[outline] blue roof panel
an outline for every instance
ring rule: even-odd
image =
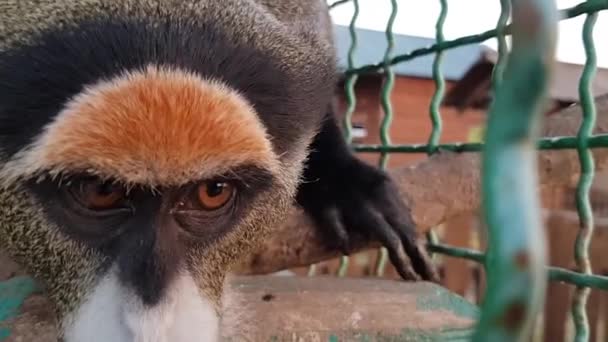
[[[357,47],[355,51],[354,60],[355,67],[370,64],[374,64],[382,61],[387,45],[386,37],[384,32],[357,28]],[[479,57],[485,47],[479,45],[467,45],[445,51],[442,63],[442,71],[446,80],[459,80]],[[428,78],[432,77],[432,65],[436,54],[429,54],[394,66],[395,73],[402,76],[410,76]],[[416,49],[429,46],[435,43],[434,39],[405,35],[395,34],[395,47],[392,55],[403,54]],[[339,67],[346,69],[347,65],[347,57],[351,42],[349,27],[340,25],[334,25],[334,30],[339,60]]]

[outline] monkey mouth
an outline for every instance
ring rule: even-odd
[[[67,320],[64,335],[64,342],[79,342],[83,341],[98,342],[130,342],[137,341],[154,342],[173,341],[178,342],[215,341],[218,335],[219,318],[216,304],[202,294],[191,275],[184,273],[179,274],[167,289],[163,297],[153,305],[146,305],[136,293],[123,285],[119,278],[117,270],[113,268],[101,280],[76,311]]]

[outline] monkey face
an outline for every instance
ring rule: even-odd
[[[1,223],[13,255],[22,256],[21,261],[43,281],[57,307],[66,341],[212,340],[217,331],[223,280],[230,265],[247,252],[285,215],[295,194],[302,157],[283,161],[275,153],[263,126],[246,100],[222,85],[176,70],[149,67],[89,87],[69,102],[33,146],[5,166],[3,179],[25,179],[18,187],[8,188],[2,193],[4,215]]]
[[[334,55],[329,43],[312,30],[321,2],[309,1],[150,1],[116,0],[58,1],[9,1],[0,2],[0,245],[43,284],[56,309],[64,342],[215,341],[223,280],[231,265],[252,249],[281,220],[292,205],[306,152],[332,95],[336,76]],[[275,4],[288,12],[275,19]]]

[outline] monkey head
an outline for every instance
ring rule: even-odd
[[[238,22],[243,33],[251,18],[237,11],[227,18],[221,5],[204,9],[181,6],[131,13],[131,7],[116,9],[95,1],[90,7],[94,18],[72,8],[72,2],[47,2],[42,7],[64,6],[63,19],[50,26],[39,12],[21,12],[20,4],[2,11],[9,25],[19,14],[25,23],[44,22],[44,29],[0,27],[0,169],[0,245],[42,283],[56,310],[62,339],[66,341],[212,341],[218,334],[224,280],[232,264],[253,249],[285,216],[294,201],[308,147],[317,130],[334,85],[333,54],[327,53],[307,54],[313,45],[327,46],[326,42],[305,37],[297,41],[279,26],[270,34],[259,32],[245,44],[227,23]],[[279,58],[274,45],[280,46],[291,59]],[[301,78],[303,69],[312,74]]]

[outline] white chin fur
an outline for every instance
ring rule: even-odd
[[[81,306],[76,310],[65,331],[65,342],[193,342],[197,341],[214,342],[218,340],[219,318],[211,302],[204,297],[197,287],[191,276],[187,274],[182,275],[172,283],[165,296],[156,306],[146,308],[132,292],[121,285],[115,272],[109,272],[97,285]]]

